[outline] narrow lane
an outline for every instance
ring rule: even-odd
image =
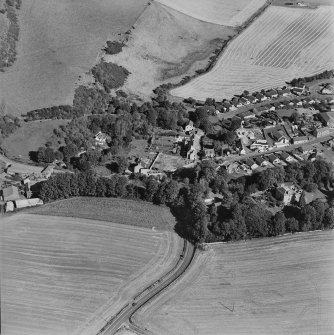
[[[155,282],[159,284],[149,289],[147,289],[147,293],[143,295],[141,293],[138,299],[131,302],[122,310],[116,316],[112,317],[108,322],[96,335],[111,335],[115,334],[122,324],[130,320],[134,313],[160,293],[179,278],[187,269],[190,265],[194,257],[196,248],[191,244],[185,240],[185,247],[184,251],[183,256],[181,256],[175,268],[168,272],[168,275],[163,277]]]

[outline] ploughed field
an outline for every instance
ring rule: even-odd
[[[160,231],[117,223],[117,218],[111,210],[109,221],[20,213],[1,220],[0,224],[1,234],[1,274],[2,332],[7,335],[70,334],[96,334],[110,317],[123,307],[134,295],[157,279],[176,263],[183,246],[182,240],[172,231]],[[143,221],[143,214],[132,211],[132,216]],[[156,210],[156,220],[160,221],[158,209]]]
[[[17,45],[17,61],[3,73],[0,73],[0,102],[5,104],[9,112],[20,114],[34,109],[72,103],[74,93],[74,89],[80,75],[91,69],[98,60],[98,54],[107,40],[117,39],[132,26],[147,4],[147,0],[24,0],[19,11],[20,36]],[[1,20],[0,27],[5,25]]]
[[[302,334],[334,334],[334,231],[325,232],[312,232],[274,238],[216,245],[209,247],[209,251],[201,254],[181,281],[158,299],[143,307],[136,315],[136,321],[156,334],[192,335],[197,334],[217,335],[264,334]]]
[[[332,42],[334,38],[334,6],[320,6],[316,9],[304,8],[291,8],[280,6],[271,6],[242,33],[232,41],[221,56],[212,70],[205,74],[198,77],[186,84],[171,91],[172,95],[186,98],[191,97],[204,101],[207,97],[218,99],[230,98],[235,94],[239,94],[246,90],[253,92],[261,89],[272,88],[284,85],[291,79],[312,75],[334,67],[334,50]]]

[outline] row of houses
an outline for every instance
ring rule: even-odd
[[[297,96],[308,95],[309,91],[307,87],[303,86],[304,87],[296,87],[288,88],[284,87],[279,89],[270,89],[266,91],[262,90],[261,92],[255,92],[251,94],[243,94],[239,97],[235,97],[230,100],[223,100],[221,104],[217,104],[217,109],[221,112],[225,112],[234,111],[241,107],[249,105],[263,102],[276,99],[280,97],[285,97],[289,96],[293,94]],[[272,108],[273,106],[278,109],[278,103],[274,103],[269,107]],[[309,103],[312,99],[305,98],[304,100]],[[299,99],[294,99],[295,103],[299,102]],[[286,105],[282,105],[282,109],[283,107]]]

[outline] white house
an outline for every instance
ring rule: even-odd
[[[188,133],[194,130],[194,128],[193,121],[189,121],[189,122],[185,127],[185,132],[189,132]]]

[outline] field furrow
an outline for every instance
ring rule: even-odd
[[[138,290],[143,289],[166,272],[175,263],[182,248],[182,240],[172,231],[161,231],[115,223],[87,219],[30,214],[18,214],[1,220],[1,270],[2,332],[7,335],[16,335],[89,334],[96,333],[104,324],[104,319],[109,318],[136,294]],[[132,212],[132,216],[144,221],[143,214]],[[116,221],[118,217],[109,212],[110,219]],[[155,217],[159,221],[159,207],[156,208]]]
[[[243,242],[215,245],[208,251],[199,255],[192,267],[181,281],[168,292],[139,311],[135,320],[153,332],[160,335],[179,334],[186,335],[205,334],[209,335],[224,334],[228,335],[251,334],[275,335],[288,334],[332,334],[334,330],[334,322],[332,316],[334,312],[334,275],[333,271],[334,261],[333,245],[334,241],[334,231],[299,234],[281,237]]]
[[[334,38],[334,8],[330,6],[320,6],[316,9],[289,8],[283,7],[270,7],[248,28],[231,43],[219,59],[213,69],[209,72],[196,78],[188,83],[171,91],[172,95],[186,98],[191,97],[201,100],[211,97],[217,99],[230,98],[235,94],[239,94],[244,90],[255,91],[284,85],[288,81],[296,77],[304,77],[334,67],[334,49],[331,42]]]

